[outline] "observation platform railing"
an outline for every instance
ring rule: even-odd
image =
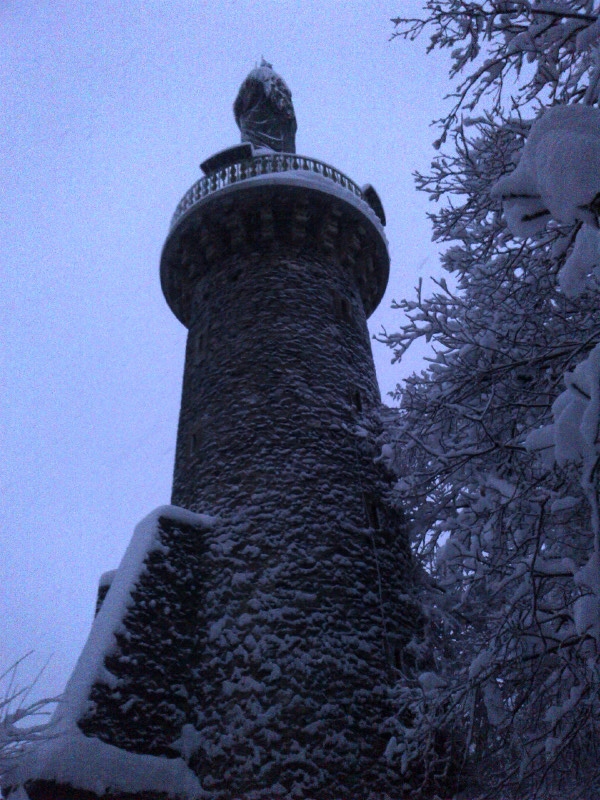
[[[230,185],[263,175],[297,171],[304,171],[330,179],[363,200],[363,193],[360,187],[343,173],[331,166],[315,159],[295,154],[276,153],[255,156],[221,168],[201,178],[188,190],[179,203],[172,218],[170,228],[174,228],[184,214],[201,200],[211,194]]]

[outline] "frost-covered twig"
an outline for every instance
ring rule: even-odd
[[[43,668],[32,681],[23,686],[18,685],[18,672],[25,659],[32,654],[28,653],[6,669],[0,676],[0,685],[3,689],[0,699],[0,786],[6,786],[10,781],[11,772],[19,765],[28,748],[53,736],[49,718],[59,698],[44,698],[30,701],[29,697],[42,672]]]

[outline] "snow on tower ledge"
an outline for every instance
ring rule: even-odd
[[[115,635],[122,630],[125,616],[132,603],[132,593],[145,570],[148,556],[157,551],[166,556],[169,548],[162,541],[164,521],[203,530],[213,527],[214,518],[166,504],[154,510],[138,524],[104,601],[94,621],[87,641],[51,722],[52,737],[35,748],[22,766],[9,776],[7,786],[27,785],[34,781],[46,781],[90,791],[100,795],[107,793],[168,792],[169,796],[193,799],[206,796],[198,780],[181,758],[166,758],[129,752],[84,734],[77,724],[84,715],[94,683],[114,685],[117,679],[105,668],[105,659],[116,647]]]

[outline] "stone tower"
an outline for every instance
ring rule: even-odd
[[[185,194],[174,215],[161,259],[161,283],[167,302],[188,333],[171,506],[163,507],[141,523],[119,570],[103,580],[103,603],[58,715],[63,736],[41,753],[21,778],[33,800],[91,797],[204,797],[220,800],[285,797],[329,800],[400,797],[402,779],[386,767],[386,721],[393,713],[388,690],[399,670],[411,668],[411,641],[419,635],[420,617],[412,595],[412,566],[401,515],[387,503],[388,478],[378,457],[380,399],[365,320],[384,295],[389,265],[382,206],[372,187],[361,187],[331,166],[295,153],[296,124],[289,89],[265,62],[244,81],[234,107],[243,142],[204,161],[204,176]]]

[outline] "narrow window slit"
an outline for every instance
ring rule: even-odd
[[[364,501],[366,516],[368,526],[374,530],[380,530],[380,521],[378,505],[372,497],[365,495],[364,497]]]

